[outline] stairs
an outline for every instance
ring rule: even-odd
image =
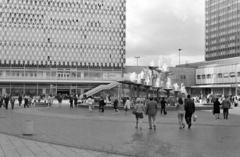
[[[91,96],[103,90],[108,90],[113,88],[119,85],[119,83],[114,81],[114,82],[109,83],[111,84],[105,85],[101,85],[97,87],[92,89],[89,91],[85,93],[84,94],[84,95],[89,96]]]

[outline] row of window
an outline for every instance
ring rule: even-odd
[[[231,72],[229,73],[224,73],[212,74],[208,74],[204,75],[206,74],[201,75],[197,75],[197,78],[198,80],[203,79],[210,79],[214,78],[212,79],[217,78],[235,78],[236,77],[236,73],[235,72]],[[237,72],[237,77],[240,77],[240,72]]]
[[[64,1],[46,0],[18,0],[20,1],[12,0],[4,0],[4,1],[3,5],[4,3],[7,7],[10,3],[10,5],[19,5],[17,4],[30,5],[47,6],[57,7],[72,8],[80,8],[83,6],[84,6],[90,9],[107,8],[110,10],[113,9],[109,6],[114,6],[117,4],[122,4],[120,5],[126,4],[126,0],[111,0],[107,1],[97,0],[92,0],[86,1],[80,0],[70,1],[66,0]],[[105,6],[106,5],[108,6]]]
[[[30,48],[35,48],[37,49],[38,47],[41,48],[43,47],[45,49],[55,50],[58,48],[62,49],[63,48],[75,50],[92,50],[97,49],[100,51],[108,50],[115,51],[115,50],[118,51],[125,52],[125,47],[121,47],[110,45],[101,45],[79,44],[69,44],[65,43],[57,44],[37,43],[29,42],[14,42],[2,43],[0,40],[0,50],[3,49],[20,49],[25,47]]]

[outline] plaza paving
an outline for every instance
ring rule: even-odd
[[[87,156],[151,156],[162,157],[166,156],[175,157],[220,157],[218,156],[238,157],[240,152],[240,135],[239,137],[240,123],[239,119],[240,111],[240,107],[234,108],[230,110],[229,120],[220,119],[216,120],[210,111],[197,111],[198,119],[193,125],[191,129],[186,128],[182,130],[178,129],[177,115],[176,111],[169,111],[167,116],[163,116],[158,113],[157,120],[157,131],[149,130],[146,115],[143,121],[143,130],[135,130],[135,118],[131,113],[126,114],[122,110],[120,114],[113,114],[113,110],[106,110],[105,113],[99,113],[97,108],[93,113],[88,113],[87,108],[76,108],[70,109],[67,101],[60,109],[56,104],[50,108],[31,108],[25,109],[17,106],[15,110],[10,110],[0,109],[0,132],[4,133],[0,135],[1,145],[0,156],[11,156],[3,152],[14,152],[19,156]],[[25,120],[34,120],[34,135],[30,137],[23,137],[23,128]],[[18,149],[18,145],[20,150],[25,150],[31,154],[22,154]]]

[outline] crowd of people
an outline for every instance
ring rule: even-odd
[[[138,98],[130,100],[129,97],[122,101],[124,106],[123,107],[126,115],[129,112],[134,114],[136,118],[136,128],[140,128],[142,131],[142,121],[144,114],[148,116],[149,128],[156,130],[156,119],[157,111],[160,110],[160,114],[167,115],[166,106],[167,106],[167,102],[164,97],[160,99],[155,99],[151,98],[147,99]],[[65,97],[65,95],[59,94],[56,96],[52,96],[51,94],[47,95],[37,96],[19,95],[17,98],[10,94],[6,94],[0,97],[0,108],[5,107],[6,111],[11,104],[11,109],[14,109],[16,98],[18,101],[19,106],[23,106],[24,108],[35,107],[36,103],[40,103],[42,99],[44,103],[46,103],[50,108],[53,104],[53,100],[56,99],[58,102],[60,108],[62,104],[62,101]],[[178,113],[177,118],[178,116],[179,128],[181,129],[185,128],[184,117],[189,129],[190,129],[192,124],[192,118],[195,111],[195,99],[188,95],[187,94],[187,98],[177,97],[176,108]],[[210,100],[214,102],[213,109],[213,113],[216,119],[220,119],[220,110],[222,105],[223,113],[223,118],[228,120],[229,110],[232,105],[236,103],[234,97],[228,96],[217,98],[213,98]],[[76,94],[72,94],[68,96],[70,108],[77,107],[79,103],[84,103],[88,105],[89,112],[93,112],[94,104],[96,104],[95,99],[91,96],[88,97],[84,96],[82,98]],[[105,98],[101,97],[98,101],[99,107],[99,112],[105,112],[105,106],[113,106],[113,113],[120,113],[118,108],[119,102],[119,97],[111,97],[107,95]]]

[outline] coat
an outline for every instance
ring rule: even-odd
[[[157,114],[158,106],[156,101],[149,101],[146,105],[146,115],[150,115],[153,116]]]
[[[214,103],[213,110],[213,114],[219,114],[220,112],[220,106],[221,106],[220,102],[216,100]]]
[[[195,104],[193,100],[189,99],[188,98],[185,102],[185,110],[186,112],[190,112],[194,113],[195,111]]]

